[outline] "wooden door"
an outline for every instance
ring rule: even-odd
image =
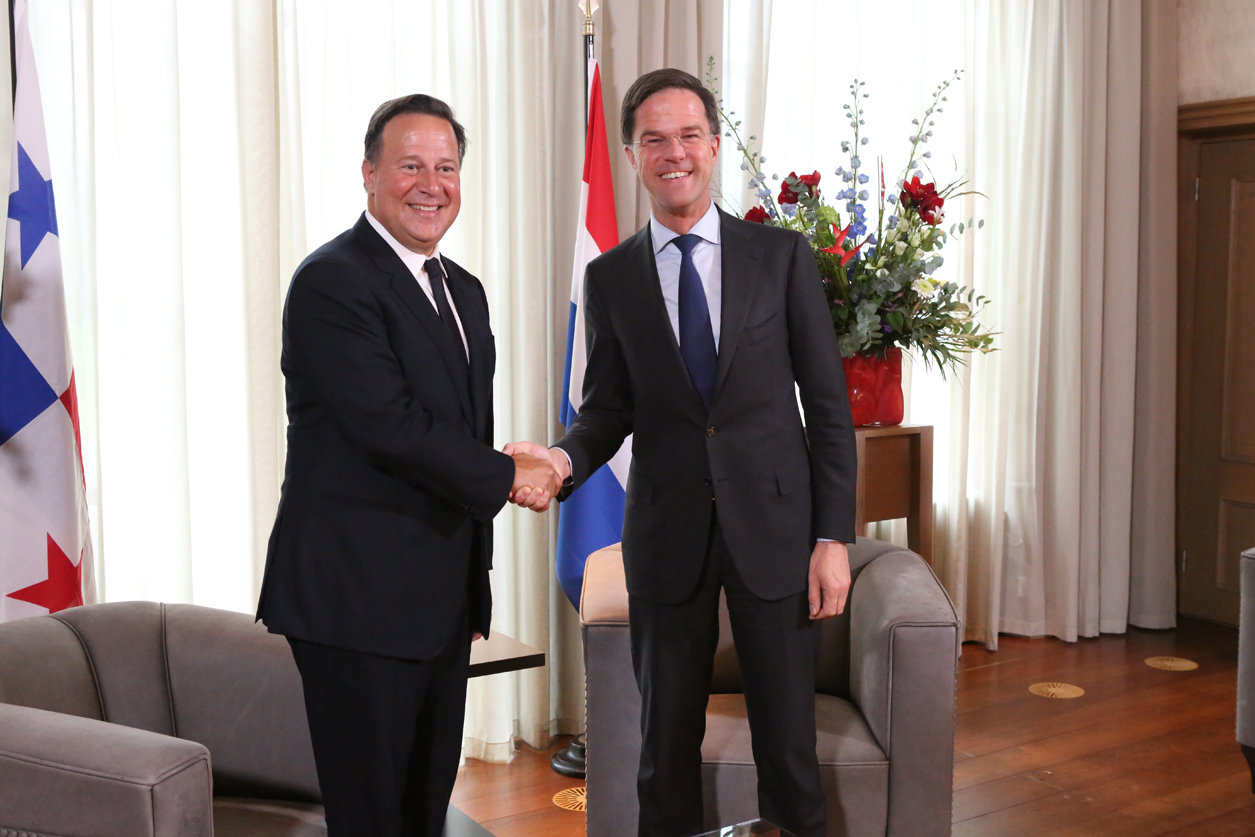
[[[1179,374],[1187,376],[1182,429],[1177,532],[1182,556],[1179,565],[1179,612],[1236,626],[1239,616],[1239,553],[1255,546],[1255,139],[1201,139],[1196,146],[1197,180],[1193,183],[1195,200],[1192,250],[1192,299],[1183,308],[1183,349]]]

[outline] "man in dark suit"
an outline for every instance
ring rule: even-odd
[[[842,611],[850,580],[845,543],[854,541],[855,443],[836,339],[812,253],[803,235],[726,216],[712,204],[708,188],[720,145],[717,104],[696,78],[679,70],[659,70],[638,78],[622,104],[622,136],[627,155],[651,199],[652,221],[637,234],[588,264],[585,280],[588,361],[579,416],[550,455],[572,491],[612,456],[629,432],[634,438],[622,538],[634,667],[643,702],[643,745],[638,780],[641,835],[677,837],[702,831],[701,741],[718,626],[719,590],[726,592],[758,770],[760,815],[804,837],[824,835],[826,815],[815,750],[814,683],[819,621]],[[505,449],[544,453],[539,446],[511,445]],[[795,395],[795,382],[805,411],[805,431]]]
[[[473,635],[488,635],[490,615],[491,521],[519,485],[529,485],[529,504],[541,510],[559,484],[549,462],[521,454],[512,458],[492,448],[494,348],[486,296],[478,280],[438,252],[439,242],[458,214],[465,133],[446,104],[423,94],[385,102],[368,123],[362,169],[368,207],[355,226],[312,253],[295,272],[285,305],[282,360],[289,418],[286,472],[257,612],[270,631],[287,636],[300,672],[330,837],[441,834],[460,755],[469,653]]]

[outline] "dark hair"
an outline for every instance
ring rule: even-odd
[[[636,111],[651,95],[668,89],[679,89],[691,91],[698,96],[704,106],[712,137],[720,134],[720,122],[717,103],[712,93],[694,76],[682,70],[668,68],[652,71],[641,75],[628,90],[623,100],[621,110],[621,137],[624,145],[632,145]]]
[[[424,114],[439,117],[450,123],[456,139],[460,163],[465,154],[467,143],[466,134],[463,127],[455,118],[452,110],[448,104],[434,97],[424,94],[412,94],[385,102],[379,106],[370,118],[364,141],[364,158],[374,166],[378,161],[384,128],[395,117],[406,114]]]

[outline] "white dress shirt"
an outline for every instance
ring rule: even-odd
[[[720,338],[722,274],[721,269],[720,220],[713,200],[706,213],[689,231],[702,239],[692,251],[693,261],[704,288],[717,353]],[[680,235],[663,224],[651,213],[650,230],[660,284],[670,321],[678,344],[679,340],[679,277],[682,255],[678,247],[670,243]]]
[[[424,268],[427,256],[408,249],[393,237],[368,209],[364,215],[371,225],[398,255],[408,268],[439,315],[430,280]],[[460,334],[464,350],[469,358],[469,350],[464,331],[457,308],[446,281],[446,295]],[[438,244],[430,258],[439,258]],[[449,271],[443,270],[446,277]]]

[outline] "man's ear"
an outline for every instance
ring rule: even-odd
[[[369,194],[373,193],[375,185],[375,168],[368,159],[364,159],[361,168],[363,180],[364,190]]]
[[[624,148],[625,153],[635,173],[639,173],[637,160],[631,145],[625,145]]]

